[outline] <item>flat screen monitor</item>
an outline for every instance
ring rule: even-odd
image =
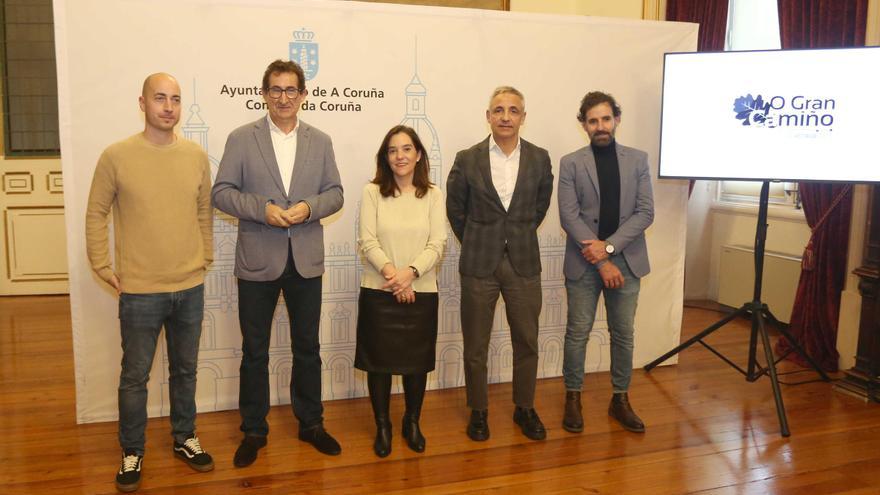
[[[666,178],[746,180],[880,182],[880,53],[880,46],[842,49],[821,49],[704,53],[670,53],[665,55],[662,104],[659,177]]]

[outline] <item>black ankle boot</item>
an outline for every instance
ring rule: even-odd
[[[413,412],[406,412],[403,417],[402,424],[402,432],[408,446],[412,450],[419,453],[424,453],[426,441],[420,430],[419,421],[420,411],[415,411]]]
[[[427,373],[403,374],[403,381],[405,396],[406,408],[402,423],[402,432],[408,446],[412,450],[419,453],[424,452],[426,441],[420,430],[419,422],[427,381]]]
[[[392,426],[390,420],[387,416],[375,418],[377,427],[376,436],[374,443],[374,451],[377,456],[381,458],[387,457],[391,451]]]
[[[390,400],[391,374],[368,372],[368,388],[375,421],[377,428],[376,437],[374,443],[374,451],[377,456],[381,458],[388,456],[391,451],[391,439],[392,435],[390,418],[389,414]]]

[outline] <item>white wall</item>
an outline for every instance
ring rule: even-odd
[[[685,299],[698,300],[706,299],[717,301],[718,295],[721,247],[725,245],[753,246],[757,224],[757,206],[730,206],[714,200],[717,183],[710,181],[697,181],[688,206],[688,227],[685,284]],[[797,256],[801,255],[809,239],[810,231],[801,211],[790,207],[770,206],[768,214],[768,227],[766,250]],[[743,268],[751,270],[751,266]]]
[[[510,11],[542,13],[588,15],[606,17],[617,17],[641,19],[643,11],[643,0],[617,0],[612,2],[604,0],[510,0]]]
[[[685,300],[702,300],[709,299],[710,276],[710,258],[712,242],[712,218],[710,210],[715,189],[714,181],[696,181],[688,203],[687,216],[688,233],[687,237],[685,265],[685,281],[684,296]]]

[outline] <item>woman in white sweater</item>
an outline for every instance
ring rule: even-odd
[[[442,191],[430,182],[427,152],[415,131],[407,126],[395,126],[385,135],[376,157],[376,175],[364,188],[360,212],[358,242],[364,265],[359,301],[355,367],[368,372],[368,387],[377,428],[374,450],[377,456],[385,458],[391,451],[391,425],[389,411],[391,380],[393,374],[403,375],[406,409],[403,416],[402,433],[410,450],[424,452],[425,439],[418,426],[428,373],[434,369],[438,314],[438,291],[435,267],[441,256],[447,238],[445,204]]]

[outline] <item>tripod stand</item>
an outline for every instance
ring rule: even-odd
[[[790,434],[775,364],[785,358],[787,354],[775,361],[764,321],[768,321],[777,327],[798,354],[805,358],[825,382],[831,380],[828,376],[772,314],[767,305],[761,302],[763,267],[767,229],[767,221],[769,190],[769,181],[764,181],[761,189],[754,252],[755,283],[753,301],[745,303],[739,308],[672,350],[646,365],[644,369],[649,372],[653,368],[696,343],[700,344],[745,376],[747,381],[753,382],[765,374],[770,377],[782,436],[787,438]],[[751,315],[751,330],[747,371],[743,369],[702,340],[737,317]],[[762,341],[767,364],[764,368],[758,364],[756,356],[758,338]]]

